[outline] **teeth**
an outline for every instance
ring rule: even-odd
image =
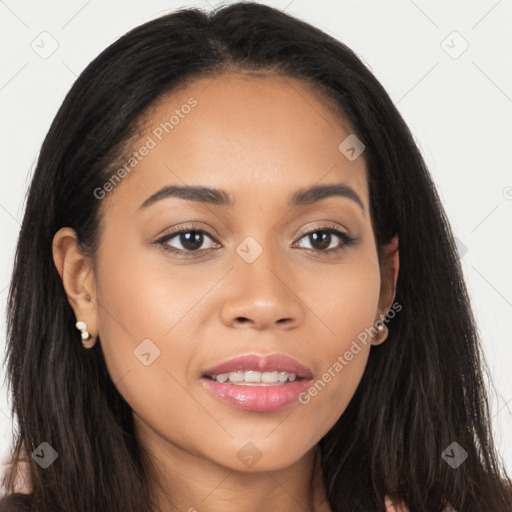
[[[229,379],[232,383],[244,381],[244,376],[242,372],[230,372],[228,375]]]
[[[261,376],[260,381],[263,383],[275,383],[279,381],[278,371],[274,371],[272,372],[265,372],[261,373]]]
[[[279,381],[282,382],[286,381],[288,377],[288,376],[287,372],[279,372],[278,377]]]
[[[212,379],[220,383],[224,383],[242,385],[256,385],[283,384],[288,381],[293,382],[296,378],[296,374],[292,373],[274,371],[266,372],[253,371],[250,370],[246,371],[239,371],[220,374],[216,376],[212,376]]]

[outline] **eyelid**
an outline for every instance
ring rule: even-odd
[[[163,230],[156,236],[155,242],[161,239],[170,235],[188,231],[202,231],[209,235],[209,236],[214,237],[210,233],[210,231],[215,231],[211,225],[204,223],[200,221],[191,221],[184,224],[180,224]]]
[[[349,232],[344,228],[338,224],[331,221],[317,221],[323,224],[316,226],[304,228],[299,232],[297,236],[299,239],[306,235],[317,231],[333,229],[333,230],[340,231],[344,234],[349,237]]]

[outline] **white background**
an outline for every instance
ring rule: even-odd
[[[361,57],[389,93],[411,129],[428,164],[460,245],[462,261],[487,360],[496,386],[491,396],[494,432],[508,471],[512,473],[512,244],[512,0],[450,1],[399,0],[395,1],[275,0],[264,2],[310,22],[345,43]],[[183,6],[198,6],[208,9],[220,2],[127,1],[70,0],[55,2],[0,0],[0,144],[0,225],[1,233],[0,266],[0,304],[5,309],[15,246],[24,207],[24,196],[42,141],[65,95],[78,75],[95,56],[128,30],[144,22]],[[0,457],[4,458],[12,441],[13,429],[6,386],[4,368],[0,366]],[[0,365],[5,352],[5,316],[2,311],[0,323]],[[59,45],[50,56],[37,54],[52,49],[52,45]]]

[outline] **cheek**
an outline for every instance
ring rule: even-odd
[[[101,331],[106,342],[129,342],[135,345],[145,339],[161,340],[170,336],[180,329],[173,330],[194,306],[210,285],[204,275],[190,280],[191,272],[186,273],[178,267],[167,264],[165,257],[156,247],[150,248],[142,246],[142,242],[135,240],[114,245],[106,242],[99,253],[100,264],[97,277],[97,288]]]
[[[111,260],[104,258],[97,276],[98,308],[101,343],[106,365],[111,378],[119,392],[137,415],[147,424],[161,431],[162,435],[172,431],[179,440],[183,434],[183,418],[198,416],[198,403],[190,399],[190,395],[186,388],[186,371],[193,356],[193,344],[189,343],[186,337],[180,337],[180,329],[187,320],[187,314],[193,306],[193,298],[197,303],[197,295],[183,282],[175,276],[163,275],[164,267],[157,268],[138,257],[137,251],[128,249],[129,259],[120,254]]]
[[[353,340],[363,331],[373,325],[377,317],[380,289],[380,274],[377,256],[373,257],[372,250],[356,252],[342,264],[334,267],[330,270],[315,278],[315,286],[311,287],[311,279],[309,286],[311,290],[309,297],[305,294],[306,301],[313,306],[313,310],[319,320],[323,338],[329,338],[333,341],[327,345],[332,349],[326,351],[332,356],[334,351],[345,351]]]
[[[167,388],[166,381],[170,377],[165,371],[167,360],[172,358],[175,367],[185,368],[187,354],[186,350],[177,350],[170,358],[168,341],[174,333],[173,328],[187,312],[187,305],[183,298],[183,289],[174,283],[172,287],[163,272],[148,262],[140,248],[118,239],[115,243],[106,237],[109,241],[102,244],[98,257],[99,264],[96,271],[99,334],[106,364],[112,379],[127,400],[131,399],[136,401],[140,398],[150,402],[156,398],[158,390]],[[139,397],[143,389],[146,397]]]
[[[329,328],[329,335],[319,336],[318,341],[319,354],[322,365],[318,370],[316,377],[311,386],[301,398],[300,402],[308,409],[307,413],[311,418],[321,417],[326,420],[318,425],[317,436],[326,433],[342,414],[355,392],[364,372],[368,358],[371,345],[370,337],[377,315],[380,285],[380,275],[377,258],[359,258],[358,261],[339,269],[325,280],[323,294],[319,294],[315,303],[322,318],[324,326]]]
[[[182,410],[194,406],[181,386],[189,385],[187,371],[196,356],[197,348],[193,341],[199,337],[201,323],[198,317],[201,311],[200,300],[218,281],[218,273],[191,271],[188,265],[171,265],[161,252],[140,247],[140,242],[118,241],[114,244],[110,241],[103,244],[98,255],[99,264],[96,272],[98,308],[101,344],[107,367],[113,381],[134,410],[158,411],[163,414],[162,404],[173,403]]]

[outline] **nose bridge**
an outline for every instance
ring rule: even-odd
[[[234,266],[238,277],[243,283],[247,291],[252,293],[257,292],[263,295],[267,294],[269,298],[275,294],[283,295],[283,280],[285,280],[285,274],[279,279],[278,277],[280,273],[285,271],[286,266],[279,259],[284,257],[282,251],[283,248],[273,240],[273,234],[271,230],[269,233],[258,234],[253,236],[249,235],[237,246],[236,251],[239,259]]]
[[[263,327],[279,321],[293,324],[299,320],[302,314],[302,308],[299,299],[293,291],[293,285],[289,283],[291,273],[285,261],[279,259],[284,258],[283,249],[273,237],[271,232],[247,236],[236,248],[236,256],[232,277],[237,285],[232,290],[233,294],[224,301],[223,314],[224,321],[229,323],[238,322],[243,318],[245,322],[249,321],[256,326]]]

